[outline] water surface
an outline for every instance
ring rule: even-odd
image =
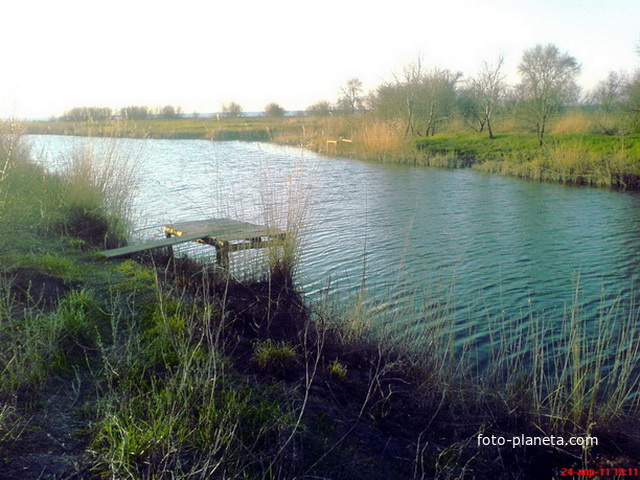
[[[364,289],[370,314],[394,323],[399,330],[424,320],[429,309],[446,308],[460,330],[483,339],[488,321],[525,321],[534,313],[561,321],[578,287],[582,315],[595,317],[615,302],[630,303],[640,274],[640,194],[531,182],[468,170],[450,170],[369,163],[341,158],[326,158],[305,150],[258,143],[116,139],[119,150],[133,154],[140,166],[140,184],[135,203],[137,227],[148,236],[161,234],[157,226],[167,222],[201,219],[214,216],[229,216],[250,221],[262,222],[264,206],[292,199],[310,210],[310,220],[304,231],[301,260],[296,281],[311,299],[345,301]],[[34,155],[53,167],[69,157],[69,151],[89,141],[80,137],[30,136]],[[92,140],[97,145],[114,140]]]

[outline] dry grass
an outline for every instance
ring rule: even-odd
[[[402,152],[406,152],[410,146],[399,128],[391,123],[373,120],[371,121],[363,121],[354,133],[354,140],[358,149],[360,154],[368,158],[384,161],[388,161],[399,156]]]
[[[312,212],[313,190],[312,173],[302,161],[293,165],[292,171],[284,177],[276,177],[273,169],[266,167],[261,174],[261,181],[260,194],[263,220],[265,225],[274,232],[272,237],[278,237],[279,232],[285,232],[284,237],[280,237],[267,248],[267,255],[270,273],[270,278],[277,278],[291,283],[299,260],[302,237],[308,225]]]
[[[551,124],[549,130],[549,134],[581,134],[594,133],[597,129],[597,120],[594,115],[578,110],[573,110],[567,112],[554,120]]]
[[[0,156],[3,166],[0,177],[0,203],[4,220],[11,223],[15,229],[38,231],[47,234],[53,232],[75,236],[94,244],[105,246],[115,246],[124,242],[129,234],[132,200],[137,183],[137,173],[136,156],[114,138],[89,139],[66,159],[56,159],[62,165],[55,174],[49,174],[46,168],[31,161],[27,148],[21,142],[20,132],[8,125],[8,133],[0,132]]]
[[[108,248],[125,243],[130,233],[132,214],[131,207],[136,190],[138,173],[136,157],[113,138],[107,139],[90,139],[88,143],[74,150],[69,158],[64,160],[63,166],[59,174],[62,180],[59,195],[59,204],[60,218],[54,222],[63,233],[79,237],[94,243],[101,243]]]
[[[12,170],[16,170],[28,160],[28,150],[22,141],[23,127],[13,122],[0,122],[0,220],[2,220],[7,201],[9,200],[9,189],[7,186],[7,180]]]

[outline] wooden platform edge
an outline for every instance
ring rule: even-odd
[[[191,234],[161,239],[114,249],[106,250],[99,252],[100,255],[109,258],[114,258],[133,254],[157,248],[168,247],[179,244],[202,239],[209,236],[205,234],[200,233],[198,234]]]

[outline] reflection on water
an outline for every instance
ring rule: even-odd
[[[423,321],[433,309],[446,308],[456,317],[457,328],[473,341],[486,341],[488,320],[525,322],[532,313],[560,319],[579,282],[582,314],[592,318],[618,298],[628,302],[640,273],[640,198],[638,194],[528,182],[465,170],[444,170],[373,164],[350,160],[325,158],[304,150],[254,143],[166,140],[117,140],[122,148],[141,156],[140,192],[136,200],[139,229],[169,222],[224,216],[260,222],[265,190],[286,191],[289,179],[305,175],[303,188],[311,191],[313,221],[306,227],[297,281],[311,299],[327,296],[338,301],[356,294],[364,283],[372,314],[392,315],[400,328]],[[34,154],[53,166],[63,152],[88,140],[73,137],[31,136]]]

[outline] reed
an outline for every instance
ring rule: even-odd
[[[530,312],[529,317],[515,322],[507,318],[486,318],[488,344],[486,348],[472,342],[461,342],[460,337],[475,339],[475,331],[461,329],[445,289],[425,299],[425,310],[416,313],[417,320],[406,325],[406,318],[378,315],[375,322],[371,322],[371,307],[367,305],[365,292],[359,295],[353,307],[338,314],[339,324],[332,327],[339,329],[348,351],[370,351],[367,355],[380,356],[384,361],[403,365],[403,378],[414,385],[413,398],[436,425],[453,415],[457,422],[500,433],[563,436],[599,435],[612,441],[612,436],[640,440],[636,430],[640,406],[640,372],[637,367],[640,357],[640,312],[634,302],[624,303],[620,299],[600,309],[597,318],[588,317],[580,310],[580,286],[576,285],[572,304],[558,315]],[[591,466],[596,457],[588,457]]]
[[[16,209],[12,207],[20,204],[23,198],[15,198],[20,196],[13,184],[23,176],[36,177],[31,180],[37,180],[38,173],[37,168],[30,163],[28,149],[23,141],[22,136],[24,130],[22,126],[13,122],[0,122],[0,220],[8,220]]]
[[[261,176],[260,196],[263,221],[273,232],[272,236],[277,239],[267,249],[267,256],[271,278],[292,285],[293,280],[300,256],[301,243],[312,212],[312,174],[301,160],[293,165],[290,172],[283,177],[277,177],[268,166],[262,171]],[[278,236],[278,232],[285,232],[284,236]]]
[[[0,192],[3,220],[11,224],[14,229],[37,231],[46,234],[54,232],[75,236],[93,244],[112,246],[124,243],[129,233],[132,200],[137,182],[136,153],[114,139],[90,139],[79,146],[65,159],[57,159],[61,166],[53,174],[31,159],[27,148],[21,141],[21,132],[14,129],[7,134],[0,134],[4,166],[0,178]]]
[[[579,309],[579,287],[576,287],[574,302],[560,318],[544,317],[531,312],[526,329],[516,324],[505,328],[503,319],[491,326],[492,345],[486,370],[489,375],[481,381],[489,388],[484,391],[476,379],[479,392],[486,392],[478,399],[483,403],[503,402],[508,411],[520,416],[548,435],[583,435],[593,431],[608,432],[618,429],[633,437],[634,420],[640,411],[637,393],[639,378],[636,366],[640,356],[640,331],[638,324],[639,313],[633,304],[624,306],[619,300],[607,309],[602,308],[599,318],[587,318]]]

